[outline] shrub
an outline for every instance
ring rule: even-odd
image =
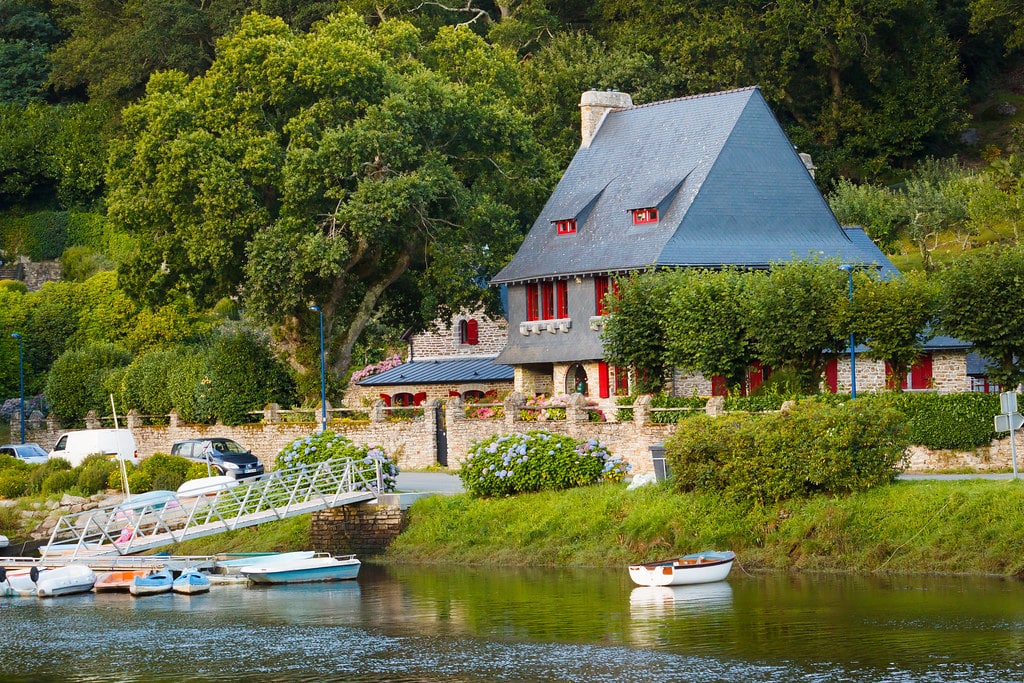
[[[356,445],[345,436],[328,430],[293,441],[275,457],[274,469],[282,469],[304,465],[313,465],[330,459],[341,458],[369,465],[376,461],[380,463],[383,477],[383,492],[391,492],[395,490],[399,469],[387,456],[382,448]],[[366,486],[358,485],[358,490],[366,490]]]
[[[27,495],[35,495],[43,492],[43,484],[48,477],[57,472],[71,471],[71,466],[69,462],[61,458],[51,458],[47,463],[33,467],[28,474],[28,481],[25,493]]]
[[[707,403],[707,398],[698,396],[676,397],[661,393],[653,396],[650,404],[650,408],[684,408],[689,410],[684,410],[669,412],[651,412],[650,417],[651,422],[665,424],[678,422],[702,413]]]
[[[80,350],[66,351],[55,361],[50,371],[45,393],[52,409],[58,416],[72,420],[83,420],[90,409],[101,413],[110,406],[104,384],[105,377],[114,369],[128,365],[130,357],[126,352],[110,344],[96,344]]]
[[[205,396],[212,413],[226,425],[235,425],[253,421],[250,411],[260,410],[268,403],[275,402],[282,405],[291,405],[294,395],[294,384],[284,365],[273,356],[268,345],[264,340],[249,332],[237,331],[221,335],[215,342],[207,358],[205,379],[209,380]]]
[[[99,272],[113,269],[114,265],[106,256],[86,246],[73,246],[66,248],[60,258],[61,264],[61,275],[64,280],[71,281],[83,282]]]
[[[26,495],[28,491],[28,482],[29,476],[28,471],[18,469],[10,468],[0,471],[0,498],[13,499]]]
[[[852,401],[842,404],[826,404],[807,399],[799,402],[788,414],[752,415],[731,415],[715,418],[700,416],[684,423],[666,443],[666,455],[671,466],[676,487],[682,491],[705,490],[718,491],[732,501],[767,504],[821,492],[835,494],[862,490],[891,481],[900,471],[907,443],[903,416],[889,404],[869,401]]]
[[[134,360],[126,369],[123,382],[126,405],[146,415],[168,415],[174,406],[171,391],[171,383],[170,378],[183,359],[180,353],[176,351],[157,350],[148,352]]]
[[[496,435],[474,444],[458,472],[467,491],[478,497],[504,495],[545,490],[558,490],[591,484],[603,481],[621,481],[629,469],[628,464],[610,454],[607,448],[594,439],[582,443],[567,436],[552,434],[546,431],[534,431],[524,434]]]
[[[153,480],[151,475],[147,472],[141,470],[141,468],[136,468],[128,474],[128,480],[129,488],[132,494],[140,493],[153,490]]]
[[[108,482],[112,473],[116,473],[118,477],[117,481],[120,488],[120,480],[119,467],[117,463],[109,460],[102,456],[88,456],[78,468],[77,488],[84,495],[92,495],[108,487]]]
[[[18,280],[4,279],[0,279],[0,290],[9,291],[21,294],[27,293],[28,289],[26,284]]]
[[[78,476],[74,471],[66,470],[52,472],[42,481],[40,492],[47,495],[57,493],[63,493],[69,491],[75,487],[78,480]]]
[[[149,486],[146,490],[176,490],[187,478],[195,463],[187,458],[161,453],[156,453],[141,462],[137,470],[148,477]],[[132,485],[132,493],[143,492]],[[202,476],[206,476],[204,467]]]
[[[0,458],[0,472],[8,470],[27,472],[32,466],[17,458],[7,455],[2,455]]]

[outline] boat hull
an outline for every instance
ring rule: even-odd
[[[89,566],[72,564],[67,566],[45,571],[41,573],[36,583],[36,596],[41,597],[56,597],[91,591],[96,580],[96,575]]]
[[[632,581],[641,586],[672,586],[710,583],[724,580],[730,572],[736,555],[731,552],[714,552],[710,551],[657,562],[629,566],[629,573]]]
[[[169,571],[165,570],[134,579],[129,588],[129,592],[134,596],[141,597],[143,596],[167,593],[172,590],[173,580]]]
[[[128,592],[132,583],[136,577],[143,577],[147,573],[143,570],[120,570],[101,573],[97,578],[96,582],[93,587],[94,592],[98,593],[107,592]]]
[[[184,594],[195,594],[209,592],[211,585],[211,580],[200,572],[191,570],[187,570],[174,580],[172,586],[173,592]]]
[[[256,584],[283,584],[349,580],[357,578],[361,562],[353,557],[342,560],[335,558],[313,558],[289,563],[278,563],[271,565],[241,567],[240,572]]]

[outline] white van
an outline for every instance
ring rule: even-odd
[[[137,465],[141,462],[133,435],[126,429],[91,429],[63,433],[49,454],[50,459],[57,457],[67,460],[75,468],[89,455],[99,453]]]

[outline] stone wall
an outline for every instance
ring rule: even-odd
[[[508,322],[503,318],[492,320],[486,317],[480,310],[474,313],[455,316],[450,325],[439,320],[433,321],[437,327],[436,331],[427,331],[414,335],[411,341],[413,360],[421,360],[439,358],[445,359],[478,356],[495,356],[504,349],[508,336]],[[473,345],[462,343],[460,335],[460,321],[475,319],[478,325],[478,343]]]
[[[313,513],[311,521],[311,542],[315,550],[336,555],[355,554],[361,557],[382,555],[388,546],[408,525],[408,512],[397,502],[396,496],[381,496],[378,502],[370,502],[331,508]]]
[[[60,261],[55,261],[33,262],[24,257],[19,262],[23,269],[23,281],[29,291],[37,291],[47,282],[53,282],[60,281],[62,271]]]

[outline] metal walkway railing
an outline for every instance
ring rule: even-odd
[[[54,528],[48,545],[40,550],[42,558],[61,556],[74,558],[134,554],[174,543],[348,504],[375,499],[383,485],[380,462],[366,463],[334,458],[318,464],[274,471],[262,477],[205,495],[185,498],[169,492],[166,496],[136,497],[137,503],[133,505],[130,499],[120,504],[62,516]]]

